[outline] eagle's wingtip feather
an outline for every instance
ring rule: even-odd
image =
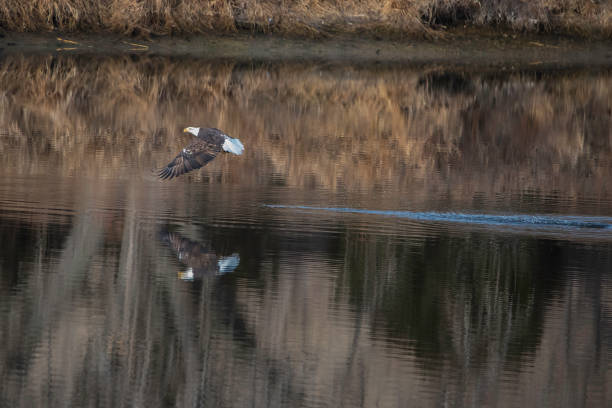
[[[170,174],[168,167],[164,167],[158,171],[158,176],[161,180],[165,180],[169,178]]]

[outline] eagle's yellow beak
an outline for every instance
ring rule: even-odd
[[[184,128],[183,131],[184,133],[188,132],[188,128]]]

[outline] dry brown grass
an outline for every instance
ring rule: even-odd
[[[365,33],[376,36],[395,35],[424,36],[443,26],[462,26],[503,27],[518,31],[547,32],[562,32],[586,35],[595,34],[609,36],[612,31],[612,5],[608,2],[596,2],[589,0],[538,0],[534,1],[512,0],[401,0],[366,1],[298,0],[289,1],[267,0],[262,1],[246,0],[105,0],[101,1],[79,0],[0,0],[0,28],[10,31],[110,32],[138,36],[176,34],[227,33],[243,30],[308,36],[335,33]]]

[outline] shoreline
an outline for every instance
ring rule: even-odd
[[[8,33],[0,38],[0,54],[49,55],[140,55],[174,57],[186,57],[206,60],[263,61],[319,61],[329,63],[420,64],[451,64],[460,67],[499,67],[510,69],[531,67],[541,69],[581,67],[590,68],[612,67],[612,41],[590,41],[551,36],[521,35],[454,35],[434,40],[384,40],[362,39],[349,36],[339,36],[323,39],[300,39],[269,35],[252,35],[240,34],[216,36],[202,35],[187,37],[159,37],[146,40],[127,39],[119,35],[77,34],[68,35],[51,32],[42,34],[20,33]]]

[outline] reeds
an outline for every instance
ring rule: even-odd
[[[314,36],[338,33],[363,33],[376,37],[390,35],[421,36],[431,34],[434,30],[451,26],[475,26],[537,32],[560,32],[587,35],[609,36],[612,31],[612,5],[608,2],[596,2],[589,0],[537,0],[533,1],[511,0],[401,0],[365,1],[299,0],[287,1],[265,0],[212,0],[208,1],[188,0],[0,0],[0,27],[7,31],[32,32],[55,30],[62,32],[111,32],[126,35],[148,36],[153,35],[214,33],[229,33],[241,30],[256,32],[275,32],[289,35]]]

